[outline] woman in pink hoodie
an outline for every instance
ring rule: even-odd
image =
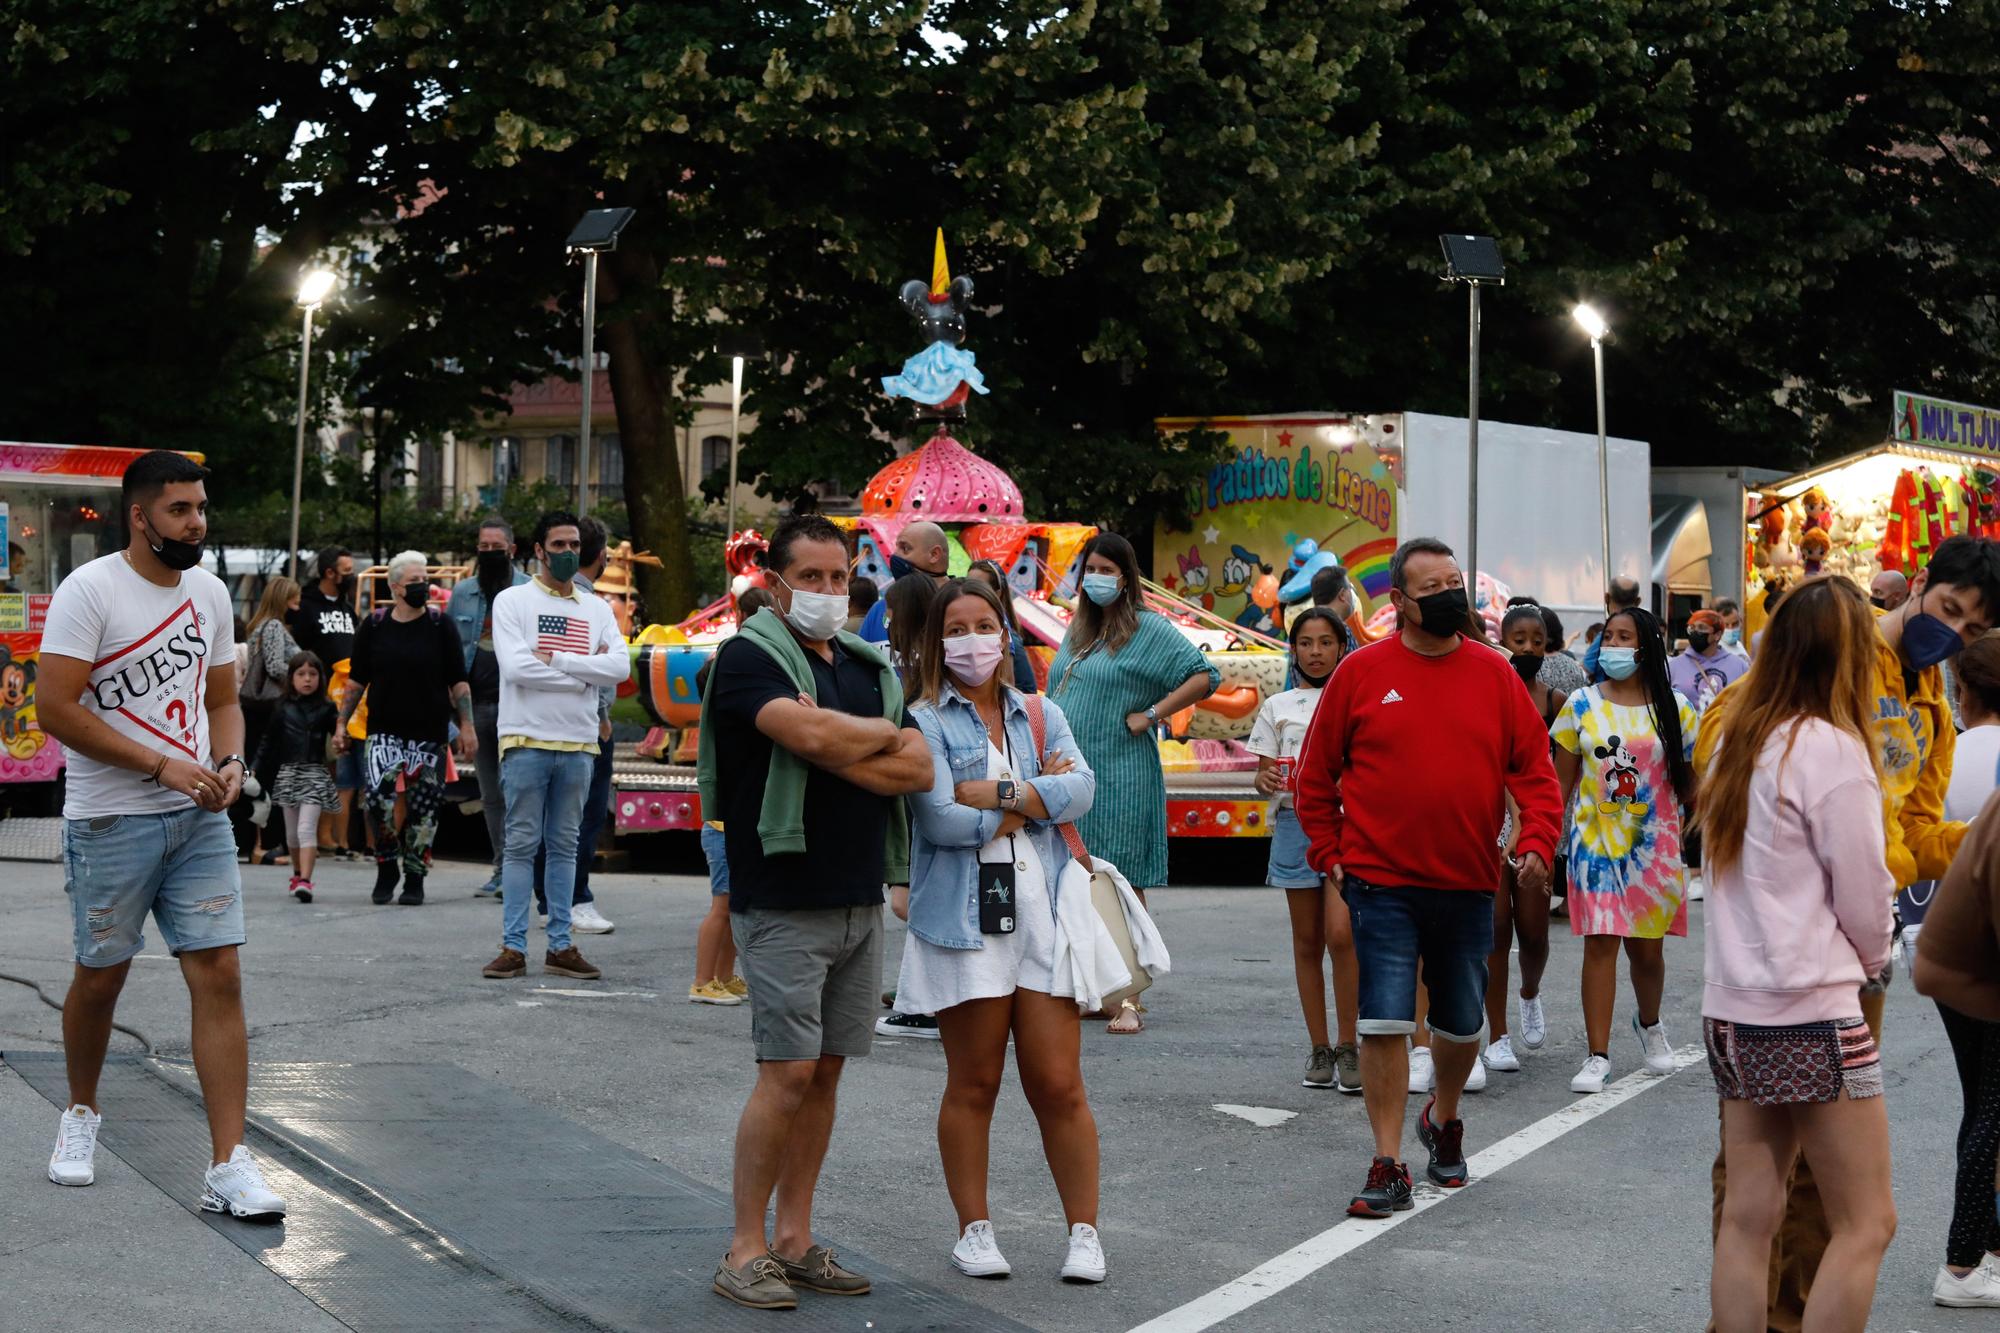
[[[1842,578],[1820,578],[1801,584],[1777,606],[1750,672],[1730,689],[1740,692],[1700,792],[1700,816],[1709,864],[1703,1016],[1709,1061],[1721,1099],[1728,1185],[1715,1246],[1711,1301],[1718,1333],[1765,1329],[1768,1255],[1784,1212],[1787,1178],[1802,1149],[1823,1196],[1832,1234],[1805,1310],[1808,1329],[1865,1329],[1880,1261],[1896,1228],[1879,1051],[1863,1019],[1858,992],[1885,972],[1891,948],[1893,881],[1886,867],[1879,771],[1871,739],[1876,631],[1859,589]]]

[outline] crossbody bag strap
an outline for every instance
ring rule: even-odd
[[[1028,712],[1036,753],[1038,774],[1046,759],[1046,726],[1043,708],[1044,700],[1040,695],[1024,695],[1024,703]],[[1086,870],[1094,871],[1094,865],[1079,832],[1073,823],[1063,823],[1056,827],[1072,857],[1084,866]]]

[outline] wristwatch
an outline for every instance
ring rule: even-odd
[[[222,769],[231,763],[235,763],[247,773],[247,765],[242,755],[238,754],[232,754],[222,757],[215,765],[215,771],[219,774]]]
[[[1004,810],[1010,810],[1014,808],[1018,798],[1016,784],[1011,780],[998,780],[996,785],[997,790],[996,795],[1000,808]]]
[[[1156,723],[1159,721],[1157,706],[1149,705],[1144,711],[1144,716],[1150,721]]]

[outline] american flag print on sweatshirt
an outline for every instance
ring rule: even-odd
[[[589,654],[592,647],[590,622],[585,618],[554,614],[538,614],[537,620],[536,650],[544,652],[566,652]]]

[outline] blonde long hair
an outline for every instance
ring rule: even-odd
[[[1726,691],[1722,740],[1703,779],[1695,822],[1702,834],[1706,858],[1715,868],[1735,864],[1742,855],[1749,808],[1749,792],[1766,743],[1780,728],[1805,717],[1826,721],[1861,740],[1880,778],[1880,758],[1872,735],[1878,631],[1860,590],[1847,579],[1828,576],[1802,582],[1778,601],[1751,669]],[[1780,765],[1790,756],[1790,739]]]
[[[264,623],[271,620],[285,621],[290,601],[301,594],[301,585],[286,576],[275,576],[267,583],[256,612],[245,631],[245,641],[251,641]]]

